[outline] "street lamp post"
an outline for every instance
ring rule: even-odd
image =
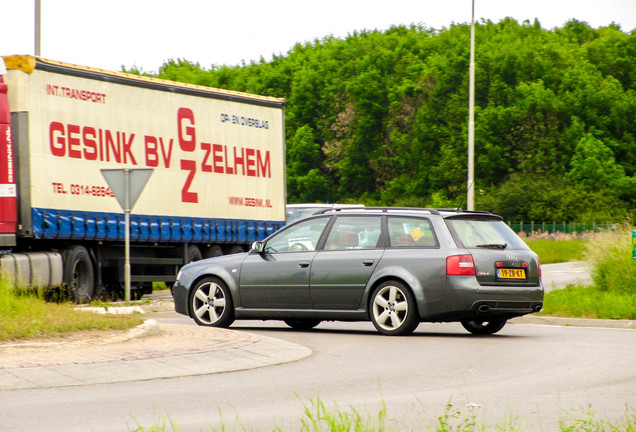
[[[475,1],[472,0],[471,30],[470,41],[470,55],[469,78],[469,112],[468,135],[468,168],[467,191],[467,210],[474,210],[474,107],[475,77],[475,65],[474,61],[475,39],[474,13],[475,7]]]

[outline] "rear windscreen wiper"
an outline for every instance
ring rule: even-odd
[[[475,247],[481,248],[500,249],[505,249],[507,246],[506,242],[502,244],[484,244],[476,245]]]

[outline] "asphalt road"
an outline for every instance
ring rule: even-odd
[[[312,355],[292,363],[235,372],[107,384],[6,391],[0,391],[0,426],[9,431],[130,431],[139,427],[174,423],[183,431],[208,430],[221,427],[260,431],[278,426],[285,430],[298,430],[304,404],[320,399],[329,407],[349,411],[351,405],[362,415],[376,418],[380,405],[384,403],[395,430],[423,430],[426,423],[435,424],[449,402],[453,404],[451,415],[458,411],[456,423],[474,414],[480,423],[518,425],[529,431],[556,431],[559,420],[592,413],[618,424],[626,406],[636,407],[636,370],[633,365],[636,357],[636,330],[520,324],[509,324],[496,336],[475,338],[457,324],[421,324],[411,337],[395,338],[378,335],[370,323],[324,323],[312,331],[298,333],[276,322],[242,322],[231,327],[236,330],[304,345],[312,350]],[[155,315],[162,322],[192,326],[191,320],[168,312]],[[184,355],[181,359],[186,367],[190,358]]]
[[[361,416],[376,419],[383,403],[387,411],[387,426],[396,430],[426,431],[426,425],[438,425],[438,416],[449,415],[448,422],[457,426],[473,416],[478,423],[518,426],[524,431],[556,431],[560,421],[584,418],[590,413],[614,424],[620,424],[628,406],[633,416],[636,408],[636,329],[626,329],[535,324],[522,321],[509,324],[497,335],[482,338],[470,335],[458,324],[421,324],[412,336],[402,338],[380,336],[370,323],[323,323],[310,332],[293,331],[281,323],[239,321],[231,329],[241,337],[272,338],[311,349],[311,354],[293,362],[225,373],[191,373],[196,355],[190,354],[155,359],[155,367],[183,368],[185,376],[96,384],[9,390],[0,390],[0,431],[131,431],[140,427],[158,426],[160,430],[196,431],[213,429],[262,431],[278,427],[284,431],[298,430],[305,406],[310,407],[319,399],[329,408],[349,412],[353,409]],[[149,315],[164,325],[177,325],[186,329],[211,330],[196,327],[192,320],[169,311]],[[227,362],[237,357],[230,348],[221,352]],[[577,275],[576,265],[558,271]],[[124,360],[114,367],[142,364]],[[209,362],[220,361],[217,353]],[[198,362],[207,354],[197,353]],[[44,372],[34,367],[32,374]]]
[[[583,284],[583,285],[591,283],[591,279],[588,267],[584,261],[573,261],[562,263],[546,264],[542,265],[542,279],[545,291],[547,292],[556,289],[563,288],[569,284]]]

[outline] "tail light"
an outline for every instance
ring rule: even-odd
[[[447,257],[446,262],[446,275],[475,275],[475,268],[473,259],[472,255],[459,255],[451,256]]]
[[[537,257],[538,265],[538,270],[539,278],[543,277],[542,276],[542,272],[540,259],[541,258]]]

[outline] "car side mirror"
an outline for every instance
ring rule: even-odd
[[[264,251],[264,242],[260,241],[254,241],[251,246],[251,250],[255,252],[260,254],[261,253]]]

